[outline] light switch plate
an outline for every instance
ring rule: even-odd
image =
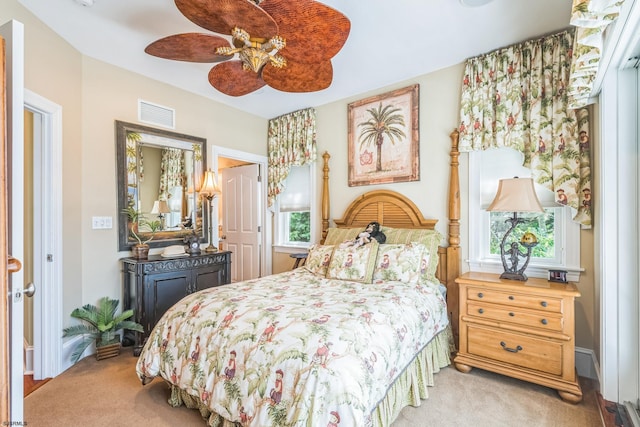
[[[95,229],[111,229],[113,225],[112,217],[108,216],[96,216],[92,217],[92,228]]]

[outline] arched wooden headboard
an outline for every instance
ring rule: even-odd
[[[379,190],[369,192],[360,196],[351,203],[347,209],[343,218],[334,220],[337,227],[346,227],[365,226],[370,222],[375,220],[381,224],[392,227],[403,228],[421,228],[434,229],[437,220],[431,219],[425,219],[415,204],[410,200],[401,194],[390,190]]]
[[[401,194],[391,190],[374,190],[366,193],[358,197],[349,205],[341,219],[334,220],[337,227],[362,227],[374,220],[387,227],[402,228],[416,228],[433,229],[438,221],[434,219],[425,219],[420,211],[413,202]],[[439,246],[439,261],[436,276],[447,288],[447,301],[454,334],[457,335],[458,307],[458,294],[455,279],[460,275],[460,261],[461,255],[460,246],[460,194],[458,168],[459,166],[458,131],[454,130],[451,134],[450,168],[448,202],[448,223],[447,246]],[[330,224],[329,171],[329,154],[325,152],[323,156],[322,231],[323,242]]]

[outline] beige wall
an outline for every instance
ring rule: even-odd
[[[25,87],[35,93],[63,106],[63,218],[63,281],[65,289],[63,307],[64,313],[70,313],[72,309],[88,301],[83,299],[81,283],[82,272],[81,257],[81,179],[80,168],[72,165],[80,165],[81,148],[81,99],[80,95],[81,69],[81,55],[14,0],[1,0],[0,15],[0,24],[13,19],[24,23],[25,39]]]
[[[266,142],[267,120],[241,112],[220,104],[92,59],[85,57],[83,61],[82,97],[83,109],[82,127],[83,139],[82,167],[83,185],[82,192],[83,232],[83,246],[92,249],[83,251],[82,265],[89,267],[83,270],[83,296],[90,302],[105,294],[120,295],[121,288],[118,258],[128,254],[117,252],[117,228],[110,230],[94,230],[90,228],[92,216],[111,216],[117,219],[115,162],[114,119],[137,123],[137,101],[141,99],[172,108],[176,110],[176,132],[207,138],[208,154],[213,145],[232,148],[255,154],[266,155]],[[109,161],[96,161],[96,159],[112,159]]]
[[[176,109],[177,131],[207,139],[209,147],[217,145],[266,156],[266,120],[262,119],[81,55],[36,19],[14,0],[1,0],[0,23],[13,18],[25,23],[26,43],[26,65],[25,82],[27,89],[63,106],[63,155],[64,313],[82,304],[95,301],[103,295],[121,298],[121,282],[118,259],[127,253],[117,253],[117,229],[115,221],[113,230],[91,230],[91,216],[111,216],[117,219],[115,161],[114,119],[137,122],[137,102],[139,98]],[[462,64],[329,104],[317,108],[318,154],[328,151],[331,155],[330,166],[331,218],[340,217],[351,199],[367,191],[386,188],[403,193],[414,201],[426,217],[441,219],[436,228],[445,235],[447,230],[447,203],[450,141],[449,134],[457,125]],[[347,187],[347,103],[409,85],[420,83],[420,181],[376,186]],[[577,300],[576,341],[578,346],[593,349],[596,337],[593,263],[594,256],[592,231],[582,231],[581,262],[586,271],[578,285],[583,297]],[[463,260],[468,257],[467,160],[463,154],[460,161]],[[292,261],[286,254],[274,254],[274,272],[290,269]],[[321,189],[321,170],[318,170],[318,195]]]

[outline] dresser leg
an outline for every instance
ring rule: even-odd
[[[472,367],[465,364],[454,362],[454,365],[457,370],[463,373],[468,373],[471,371]]]
[[[579,394],[572,393],[565,391],[561,390],[557,390],[558,393],[562,400],[569,403],[574,404],[581,402],[583,397],[581,393]]]

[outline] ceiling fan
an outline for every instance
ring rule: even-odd
[[[313,92],[327,88],[331,84],[333,73],[331,58],[337,54],[344,44],[350,32],[350,20],[338,11],[314,0],[175,0],[176,5],[182,14],[197,25],[213,32],[231,36],[231,43],[225,38],[214,34],[194,33],[175,34],[158,40],[145,47],[145,53],[167,59],[203,63],[221,62],[211,69],[208,76],[209,83],[219,91],[231,96],[240,96],[248,94],[266,85],[283,92]],[[237,54],[239,59],[230,60]]]

